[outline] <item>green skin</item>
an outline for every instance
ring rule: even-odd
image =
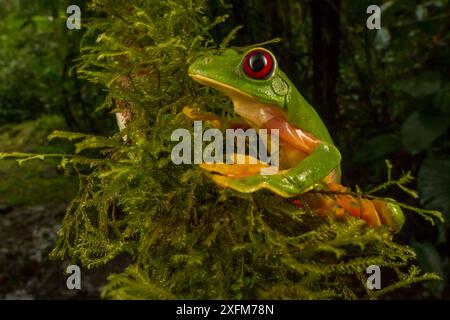
[[[276,68],[273,76],[266,80],[256,80],[245,75],[240,66],[244,55],[239,54],[233,50],[227,50],[222,55],[210,56],[196,60],[189,68],[189,75],[199,75],[236,88],[251,96],[256,100],[278,107],[286,113],[289,123],[308,132],[321,141],[320,145],[306,158],[293,168],[274,175],[256,175],[244,178],[230,179],[230,187],[242,192],[252,192],[264,187],[269,186],[280,191],[279,193],[289,196],[295,196],[308,190],[316,184],[320,182],[336,168],[339,172],[341,157],[340,152],[335,146],[326,127],[312,106],[302,96],[288,78],[280,69]],[[219,90],[217,86],[209,84]]]
[[[327,176],[334,171],[336,173],[335,182],[339,183],[341,154],[334,144],[326,127],[314,108],[307,102],[284,73],[277,66],[275,60],[275,70],[272,76],[267,80],[253,79],[245,74],[241,66],[243,59],[247,53],[239,54],[235,50],[228,49],[220,55],[202,57],[196,60],[189,68],[189,75],[195,80],[201,83],[212,87],[226,94],[232,99],[236,110],[236,102],[229,90],[236,91],[258,102],[274,106],[282,110],[290,124],[312,135],[320,142],[312,152],[295,166],[287,170],[283,170],[273,175],[255,175],[237,178],[221,177],[222,184],[244,193],[254,192],[262,188],[266,188],[285,197],[291,197],[309,191],[322,183]],[[397,224],[403,221],[403,214],[398,206],[390,203],[393,223]]]

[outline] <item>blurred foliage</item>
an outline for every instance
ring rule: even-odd
[[[6,208],[14,206],[32,206],[42,204],[48,205],[66,203],[76,195],[77,181],[75,176],[57,169],[58,161],[51,161],[44,163],[37,159],[19,165],[16,161],[6,160],[1,162],[0,171],[0,208]],[[43,153],[73,153],[73,147],[64,141],[54,142],[49,142],[47,138],[48,134],[57,129],[67,128],[62,117],[54,115],[52,116],[43,116],[37,119],[23,122],[19,124],[10,124],[0,127],[0,147],[2,152],[13,151]]]
[[[36,118],[43,114],[59,114],[63,115],[67,125],[71,129],[93,132],[102,132],[112,127],[112,121],[96,121],[105,116],[104,112],[94,112],[94,108],[99,105],[103,95],[100,88],[81,80],[76,77],[76,70],[72,69],[74,60],[79,54],[79,43],[83,32],[75,30],[68,32],[66,25],[66,9],[70,2],[65,0],[52,1],[44,0],[33,1],[15,0],[2,0],[0,7],[0,125],[9,122],[18,122]],[[84,9],[84,1],[78,4]]]
[[[229,192],[218,192],[196,169],[172,166],[167,160],[171,142],[166,139],[174,126],[189,126],[176,115],[185,104],[193,104],[227,114],[232,110],[229,101],[211,90],[194,85],[186,74],[187,65],[200,54],[213,51],[230,32],[234,33],[233,45],[242,46],[280,37],[281,43],[264,45],[274,52],[281,67],[306,98],[313,102],[314,81],[313,19],[310,1],[210,0],[205,7],[202,1],[91,1],[91,12],[82,1],[83,30],[78,32],[65,30],[65,11],[68,1],[24,1],[2,0],[0,15],[0,125],[36,118],[41,114],[62,114],[69,129],[91,133],[111,134],[112,111],[119,111],[118,100],[135,107],[136,118],[125,131],[110,138],[79,134],[54,134],[78,141],[77,149],[82,155],[64,158],[62,165],[73,163],[82,182],[80,193],[69,208],[56,252],[60,256],[67,252],[90,267],[105,263],[120,253],[129,253],[136,261],[122,273],[112,276],[103,293],[108,297],[198,297],[264,297],[255,287],[266,278],[269,297],[361,297],[363,293],[354,291],[355,283],[344,269],[314,274],[306,280],[300,276],[306,263],[336,263],[338,254],[363,254],[359,249],[332,240],[336,232],[345,232],[355,227],[351,224],[340,229],[332,222],[319,222],[306,214],[271,207],[266,200],[278,201],[270,195],[249,197]],[[413,297],[448,297],[450,267],[448,233],[450,222],[449,129],[450,122],[449,47],[450,2],[443,0],[401,0],[381,1],[342,0],[338,9],[341,30],[338,57],[336,96],[339,111],[329,116],[325,105],[313,104],[321,115],[334,118],[337,124],[331,133],[343,156],[343,184],[364,186],[363,191],[372,189],[384,180],[384,159],[389,158],[394,166],[417,177],[418,199],[388,188],[382,194],[412,205],[442,211],[446,216],[445,222],[436,221],[437,230],[412,214],[407,216],[407,225],[394,240],[413,246],[422,270],[440,275],[445,281],[428,282],[424,290]],[[295,244],[303,248],[314,242],[316,228],[326,229],[323,245],[334,253],[322,260],[312,253],[310,257],[296,256],[297,262],[279,258],[286,248],[280,245],[291,228],[303,228],[306,220],[312,230]],[[368,250],[380,264],[393,267],[397,256],[391,250],[403,250],[404,263],[415,255],[406,248],[388,240],[384,251],[377,246],[385,241],[365,229],[359,229],[361,239],[371,239]],[[382,30],[367,30],[366,7],[378,3],[382,8]],[[225,253],[234,258],[222,263],[213,263]],[[290,271],[282,275],[273,272],[286,264]],[[255,271],[244,268],[249,259],[258,266]],[[78,46],[84,33],[81,60],[72,60],[80,55]],[[227,213],[247,210],[248,218]],[[70,227],[81,222],[85,225],[75,233]],[[122,144],[121,139],[126,134],[133,144]],[[219,207],[212,211],[204,203],[214,203]],[[416,276],[417,269],[410,269],[409,277]],[[189,286],[204,288],[191,293]],[[5,151],[30,151],[9,147]],[[179,252],[168,259],[170,249]],[[244,25],[236,34],[232,30],[239,25]],[[179,287],[180,278],[186,281],[185,287]],[[361,265],[352,271],[364,273]],[[273,260],[266,258],[275,251]],[[235,247],[225,246],[231,240]],[[56,149],[47,153],[61,153]],[[19,142],[11,139],[12,146]]]
[[[450,214],[449,128],[450,122],[450,69],[449,28],[450,7],[448,1],[381,1],[382,15],[382,30],[371,31],[364,28],[361,14],[351,14],[357,11],[362,12],[367,5],[362,1],[345,1],[342,15],[344,35],[340,67],[340,80],[337,92],[342,110],[340,118],[345,131],[336,136],[344,152],[345,178],[351,183],[361,180],[378,183],[383,159],[389,157],[395,166],[411,171],[416,176],[420,199],[414,204],[420,203],[425,208],[440,210],[446,214],[446,220],[442,223],[438,222],[438,231],[431,230],[413,217],[409,217],[409,223],[400,236],[405,242],[413,241],[422,269],[444,275],[450,274],[448,234]],[[444,289],[449,289],[448,283],[432,286],[430,293],[435,297],[443,296]],[[402,199],[400,195],[395,195],[396,199]]]

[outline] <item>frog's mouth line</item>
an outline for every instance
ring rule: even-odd
[[[280,141],[280,170],[287,169],[296,165],[312,152],[319,142],[319,141],[310,134],[296,127],[288,121],[285,113],[279,108],[273,105],[261,102],[250,95],[237,88],[199,74],[189,73],[190,77],[201,84],[211,87],[221,92],[227,96],[232,100],[235,113],[241,117],[247,122],[249,126],[255,129],[278,129]]]

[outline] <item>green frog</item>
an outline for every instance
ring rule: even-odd
[[[290,198],[327,186],[329,190],[340,191],[346,190],[339,184],[341,173],[340,166],[341,156],[320,116],[279,68],[275,56],[266,48],[254,48],[242,54],[229,48],[220,54],[200,57],[189,66],[189,76],[201,84],[214,88],[229,97],[232,101],[235,113],[246,121],[249,127],[256,129],[277,129],[279,138],[279,171],[272,175],[263,175],[252,171],[235,174],[230,174],[230,170],[219,169],[213,165],[202,167],[211,172],[211,177],[218,185],[244,193],[250,193],[262,189],[267,189],[283,197]],[[396,231],[400,229],[404,221],[404,216],[398,205],[390,201],[364,201],[363,205],[359,202],[359,211],[350,209],[358,206],[356,202],[342,195],[340,203],[334,201],[332,205],[316,198],[308,202],[319,208],[335,205],[354,215],[359,215],[371,225],[375,226],[386,224]]]

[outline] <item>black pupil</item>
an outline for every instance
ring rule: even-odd
[[[259,72],[260,71],[267,65],[267,61],[265,56],[263,54],[259,53],[257,53],[250,57],[249,61],[249,65],[251,69],[255,72]]]

